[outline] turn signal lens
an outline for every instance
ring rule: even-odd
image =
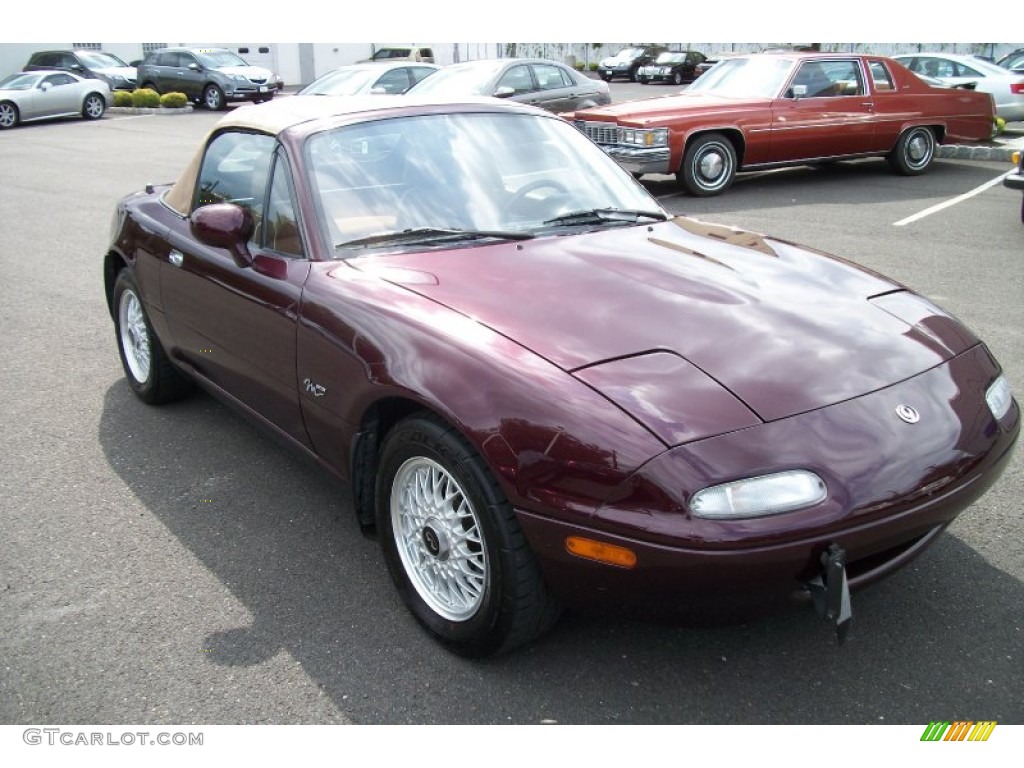
[[[986,401],[991,412],[997,421],[1002,419],[1010,409],[1010,405],[1012,401],[1012,394],[1009,382],[1004,375],[1000,375],[986,392]]]
[[[587,559],[618,567],[631,568],[636,565],[637,558],[634,552],[626,548],[575,536],[566,537],[565,544],[566,550],[571,554]]]
[[[696,516],[715,519],[745,518],[776,514],[811,506],[824,500],[828,496],[824,481],[814,473],[804,470],[794,470],[746,479],[707,488],[693,495],[689,503],[690,512]]]

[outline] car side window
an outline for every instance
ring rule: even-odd
[[[961,77],[976,77],[981,78],[985,76],[984,74],[973,68],[961,63],[955,62],[956,72],[956,76]]]
[[[74,80],[71,76],[64,74],[55,74],[46,77],[43,82],[51,86],[57,86],[66,85],[74,82]]]
[[[283,156],[279,154],[276,157],[269,191],[267,197],[267,207],[264,219],[265,225],[259,241],[266,248],[289,256],[302,257],[304,253],[297,220],[289,168]]]
[[[868,65],[874,89],[877,92],[894,91],[894,84],[891,74],[882,61],[869,61]]]
[[[434,72],[436,70],[426,67],[410,67],[409,72],[413,84],[415,84]]]
[[[533,70],[538,86],[539,90],[548,90],[566,87],[570,85],[565,79],[561,70],[557,67],[553,65],[541,64],[534,64]]]
[[[259,232],[264,207],[268,178],[276,142],[274,138],[264,134],[236,131],[228,131],[218,134],[208,145],[202,162],[192,207],[193,211],[203,206],[216,203],[231,203],[247,209],[252,216],[256,225],[254,232]]]
[[[806,97],[830,97],[863,95],[864,89],[859,67],[854,60],[810,60],[804,62],[800,67],[792,84],[806,86]]]
[[[382,89],[384,93],[391,94],[402,94],[411,87],[407,68],[401,67],[387,71],[374,83],[373,90]]]
[[[508,87],[512,88],[515,94],[519,94],[531,92],[535,89],[528,65],[515,65],[508,70],[501,78],[497,84],[498,88]]]

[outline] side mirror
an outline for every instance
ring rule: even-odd
[[[803,84],[791,86],[790,93],[791,97],[795,99],[799,99],[805,97],[807,93],[807,86]]]
[[[195,62],[191,62],[188,66],[187,68],[190,70],[195,71],[197,72],[201,70],[201,68],[199,64]]]
[[[39,86],[40,90],[45,92],[51,89],[52,83],[47,81],[43,81]]]
[[[204,206],[194,211],[190,218],[190,229],[194,237],[201,242],[212,247],[225,249],[229,252],[239,267],[250,267],[253,260],[247,245],[254,231],[254,221],[250,212],[243,207],[230,203],[218,203]]]
[[[501,98],[507,98],[515,94],[515,89],[511,87],[507,86],[502,86],[497,88],[493,94],[494,97]]]

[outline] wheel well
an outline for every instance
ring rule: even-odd
[[[680,159],[681,164],[686,153],[693,141],[702,136],[712,133],[716,133],[720,134],[730,141],[736,153],[737,164],[737,168],[741,168],[743,164],[743,157],[745,149],[745,142],[742,132],[737,129],[731,128],[719,128],[715,129],[701,130],[687,136],[683,151],[683,155]]]
[[[384,438],[398,422],[416,413],[432,414],[447,422],[441,415],[417,402],[399,397],[378,400],[365,411],[358,431],[353,438],[350,463],[350,473],[354,507],[359,524],[365,530],[373,528],[375,517],[377,471],[379,450]]]
[[[115,252],[108,252],[104,260],[103,272],[104,278],[104,286],[108,309],[112,318],[114,313],[113,304],[113,288],[119,272],[127,266],[123,258]]]

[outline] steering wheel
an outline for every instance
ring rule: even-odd
[[[539,179],[528,183],[516,190],[504,206],[504,210],[507,212],[511,211],[526,198],[529,194],[540,189],[550,188],[557,193],[565,194],[570,190],[562,183],[553,179]]]

